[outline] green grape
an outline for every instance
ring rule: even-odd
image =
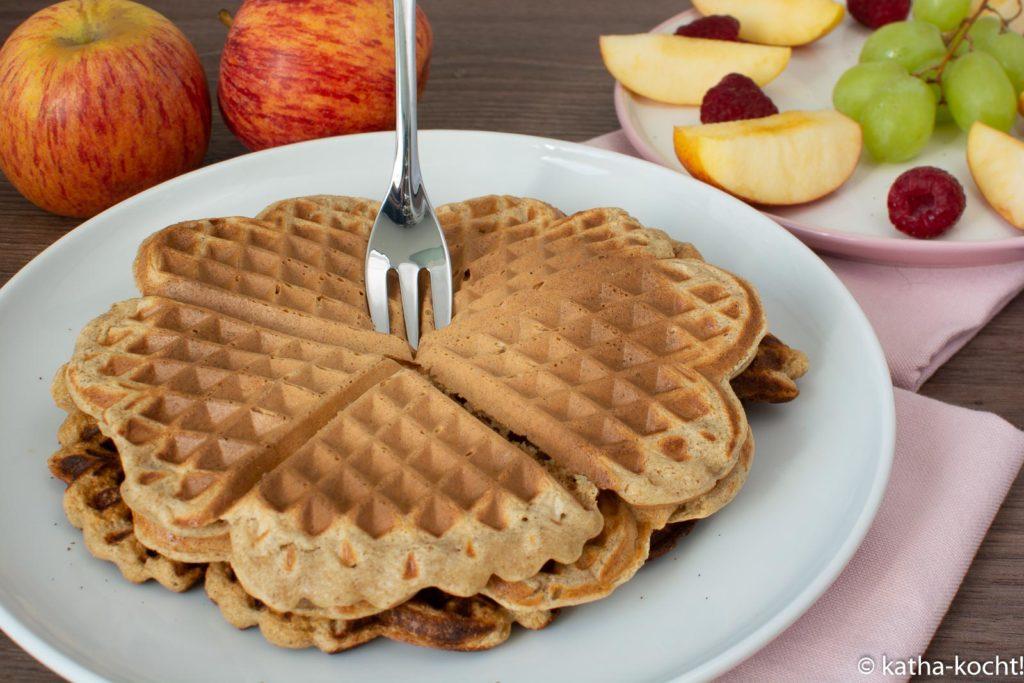
[[[888,24],[875,31],[865,42],[862,48],[859,59],[860,63],[888,60],[894,60],[912,73],[929,61],[942,57],[946,50],[941,33],[935,25],[920,21],[902,21]]]
[[[908,76],[907,72],[900,64],[891,61],[871,62],[856,65],[847,70],[837,81],[833,91],[833,104],[837,110],[856,120],[859,120],[861,112],[866,103],[890,83]]]
[[[988,16],[982,17],[975,21],[967,32],[967,39],[962,40],[957,47],[954,53],[957,57],[973,49],[981,49],[989,42],[999,34],[1002,28],[1001,22],[995,17]]]
[[[1018,95],[1024,90],[1024,36],[1011,32],[998,34],[979,47],[979,49],[993,56],[1000,64],[1014,86],[1015,90]]]
[[[936,101],[931,89],[920,79],[909,76],[890,83],[869,102],[861,112],[861,123],[865,146],[876,160],[884,162],[902,162],[915,157],[927,143],[932,134],[936,117]]]
[[[924,21],[934,25],[944,32],[954,30],[966,17],[971,7],[971,0],[913,0],[912,9],[913,17],[918,20]]]
[[[942,75],[943,96],[957,125],[966,132],[975,121],[979,120],[999,130],[1008,131],[1013,125],[1016,113],[1017,99],[1013,84],[997,60],[986,52],[974,51],[960,57],[947,65]]]

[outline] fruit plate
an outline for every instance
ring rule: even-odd
[[[987,203],[975,186],[966,162],[966,136],[952,123],[938,126],[932,139],[920,156],[904,164],[876,164],[865,151],[853,176],[837,191],[817,201],[799,206],[766,208],[767,215],[783,225],[811,247],[822,252],[878,262],[911,265],[976,265],[1024,260],[1024,234],[1004,221]],[[860,48],[870,31],[847,15],[833,32],[809,46],[794,48],[788,68],[764,89],[781,110],[818,109],[831,108],[832,87],[844,71],[857,62]],[[949,171],[962,183],[968,199],[965,213],[950,231],[936,240],[918,240],[899,233],[888,220],[886,197],[893,180],[904,171],[918,165],[933,165]],[[679,171],[683,168],[673,151],[673,126],[699,124],[699,108],[657,103],[615,84],[614,99],[617,116],[632,146],[646,159]],[[700,16],[695,10],[688,10],[663,22],[651,32],[668,33]]]
[[[44,460],[53,451],[61,414],[47,394],[51,376],[69,356],[80,327],[115,301],[135,295],[130,268],[138,243],[151,232],[176,221],[220,215],[252,215],[274,199],[327,192],[376,197],[388,183],[394,134],[380,133],[312,141],[247,155],[186,174],[129,199],[80,226],[35,259],[0,290],[0,424],[1,498],[7,512],[0,520],[0,628],[60,675],[79,681],[119,680],[318,681],[354,680],[481,681],[649,681],[708,678],[731,667],[759,649],[805,611],[842,570],[868,528],[884,490],[893,454],[893,395],[885,361],[868,322],[840,281],[808,248],[757,211],[715,189],[646,161],[560,141],[487,132],[425,131],[420,139],[425,179],[436,204],[494,192],[535,196],[571,212],[596,205],[622,206],[644,222],[697,245],[710,261],[744,275],[760,289],[774,333],[809,354],[811,366],[798,400],[785,406],[755,406],[750,414],[758,453],[749,482],[734,504],[698,527],[672,554],[656,562],[606,600],[566,611],[544,632],[516,632],[508,643],[483,654],[446,653],[382,641],[336,656],[274,648],[253,630],[241,632],[228,625],[199,588],[180,596],[155,585],[130,586],[112,565],[91,558],[61,512],[62,484],[48,476]]]

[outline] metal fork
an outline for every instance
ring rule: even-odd
[[[397,270],[408,343],[414,348],[418,348],[420,319],[419,272],[425,268],[429,274],[435,328],[439,329],[450,324],[452,308],[452,280],[450,255],[444,236],[423,186],[418,157],[416,111],[416,0],[394,0],[396,67],[396,155],[390,189],[382,204],[369,237],[365,268],[366,296],[371,318],[377,332],[390,333],[390,320],[388,302],[388,271]]]

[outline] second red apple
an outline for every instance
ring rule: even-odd
[[[388,129],[394,127],[394,41],[391,3],[386,0],[246,0],[233,19],[221,60],[218,93],[220,107],[227,124],[247,147],[256,150],[298,141],[342,134]],[[417,67],[420,90],[425,85],[432,46],[432,32],[424,12],[417,10]]]

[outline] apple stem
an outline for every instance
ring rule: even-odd
[[[233,22],[233,18],[230,12],[226,9],[220,9],[218,12],[218,18],[226,27],[230,28]]]

